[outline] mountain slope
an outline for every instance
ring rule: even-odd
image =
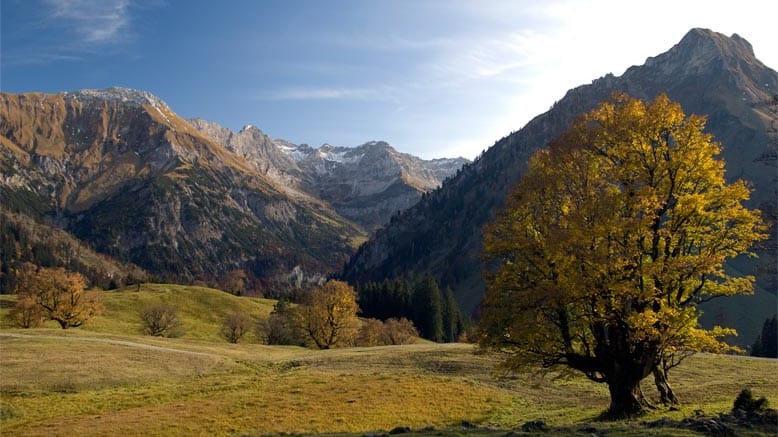
[[[296,145],[284,140],[274,140],[256,127],[249,125],[236,133],[217,124],[199,119],[191,119],[191,124],[200,131],[247,161],[257,171],[280,183],[290,191],[302,192],[327,202],[341,215],[371,231],[387,223],[392,215],[415,204],[423,194],[434,189],[468,162],[464,158],[425,160],[397,151],[384,141],[369,142],[354,148],[336,147],[327,144],[315,149],[307,145]]]
[[[693,29],[679,43],[664,54],[648,59],[643,66],[630,67],[620,78],[609,74],[586,85],[571,90],[547,112],[530,121],[524,128],[496,142],[482,157],[399,217],[358,250],[342,274],[350,282],[362,282],[415,273],[431,273],[445,286],[451,287],[465,310],[473,311],[483,295],[483,284],[480,277],[481,229],[490,220],[524,170],[529,156],[567,128],[576,116],[592,109],[614,92],[622,91],[643,99],[650,99],[663,92],[682,105],[684,112],[708,115],[707,129],[723,146],[722,157],[726,162],[728,180],[742,178],[751,181],[754,188],[750,207],[763,206],[775,201],[775,151],[775,144],[769,142],[769,129],[776,116],[769,103],[778,89],[778,74],[757,60],[749,43],[737,35],[729,37],[704,29]],[[732,267],[751,273],[755,264],[748,260],[737,260]],[[751,329],[739,327],[746,342],[751,341]],[[775,311],[773,305],[763,310]]]
[[[197,280],[213,282],[230,270],[243,270],[259,288],[284,283],[295,266],[314,277],[327,274],[340,266],[363,236],[361,229],[339,216],[327,204],[299,192],[292,196],[286,189],[251,166],[249,162],[200,133],[157,98],[142,91],[115,88],[56,94],[0,94],[0,163],[3,200],[21,198],[20,210],[33,204],[46,219],[73,233],[102,253],[133,263],[164,279],[186,282]]]
[[[15,269],[19,264],[27,262],[48,267],[61,267],[83,274],[90,283],[105,288],[115,288],[122,285],[147,280],[149,275],[135,265],[124,263],[119,263],[109,257],[96,252],[64,230],[37,220],[33,216],[13,212],[5,208],[5,199],[0,209],[0,294],[15,292],[16,284]]]

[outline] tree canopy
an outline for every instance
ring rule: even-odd
[[[709,330],[698,327],[698,304],[717,296],[752,293],[754,278],[733,276],[724,267],[725,260],[748,252],[753,243],[765,237],[759,211],[749,210],[741,204],[750,196],[745,182],[725,183],[723,161],[716,158],[721,148],[704,130],[705,117],[684,114],[680,106],[662,94],[648,104],[620,93],[579,119],[563,134],[533,156],[527,170],[492,223],[484,228],[484,254],[486,291],[480,328],[482,345],[509,353],[508,364],[517,367],[529,364],[568,367],[584,373],[589,379],[608,384],[611,398],[610,415],[624,417],[641,413],[645,404],[639,382],[664,362],[675,362],[680,351],[723,351],[729,347],[718,339],[733,331],[719,327]]]

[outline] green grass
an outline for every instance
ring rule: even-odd
[[[0,435],[208,435],[321,434],[352,436],[406,425],[417,431],[414,435],[503,435],[530,420],[543,419],[551,429],[546,435],[587,435],[578,431],[588,425],[607,435],[640,436],[648,431],[641,423],[665,416],[675,420],[694,415],[697,409],[710,416],[729,411],[740,389],[750,386],[756,396],[766,396],[773,406],[778,402],[778,361],[713,355],[695,355],[669,375],[683,405],[679,411],[657,410],[640,420],[621,422],[598,422],[597,417],[608,405],[607,388],[580,377],[564,378],[534,374],[504,375],[495,372],[500,358],[489,354],[476,354],[473,345],[420,343],[414,345],[317,351],[294,347],[273,347],[252,343],[229,344],[217,336],[220,317],[237,306],[258,317],[271,311],[272,301],[242,298],[203,288],[154,285],[138,293],[128,290],[105,294],[106,314],[85,327],[63,331],[50,326],[34,330],[0,329]],[[157,300],[177,303],[188,329],[185,337],[170,339],[138,335],[134,316],[143,304]],[[700,435],[685,429],[664,428],[657,430],[661,435],[693,436]],[[648,379],[642,384],[649,399],[659,397]],[[6,312],[13,298],[0,295],[0,313]],[[460,426],[463,420],[479,425],[478,430],[463,430]],[[775,435],[757,430],[740,430],[745,435]],[[418,431],[431,426],[435,431]]]
[[[236,296],[211,288],[165,284],[143,284],[139,293],[136,285],[115,291],[104,291],[102,300],[105,310],[103,314],[93,319],[79,329],[92,332],[106,334],[133,335],[141,333],[141,321],[139,316],[141,309],[147,306],[164,303],[176,307],[183,330],[182,338],[198,339],[209,341],[224,341],[219,334],[223,317],[232,311],[244,311],[255,321],[268,317],[275,304],[274,300]],[[0,294],[0,316],[4,315],[15,302],[14,296]],[[257,342],[253,330],[240,341]],[[46,327],[55,328],[57,322],[47,322]],[[11,327],[5,322],[4,327]]]

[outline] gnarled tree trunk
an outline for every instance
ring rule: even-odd
[[[657,389],[660,395],[660,402],[665,405],[678,405],[679,401],[671,387],[667,379],[667,372],[658,366],[655,366],[652,372],[654,377],[654,381]]]
[[[638,381],[623,381],[620,383],[608,383],[611,399],[611,403],[607,414],[612,418],[616,419],[640,416],[644,413],[647,403],[641,389]]]

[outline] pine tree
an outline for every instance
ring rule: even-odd
[[[752,347],[751,355],[754,356],[773,358],[778,358],[778,319],[776,315],[771,318],[765,320],[761,333],[758,336]]]
[[[425,275],[416,285],[413,296],[413,306],[415,311],[414,324],[418,327],[421,337],[435,341],[441,341],[443,337],[443,330],[442,311],[441,294],[437,284],[431,275]]]
[[[443,342],[456,342],[461,332],[461,315],[458,304],[451,289],[447,287],[443,296],[442,307]]]

